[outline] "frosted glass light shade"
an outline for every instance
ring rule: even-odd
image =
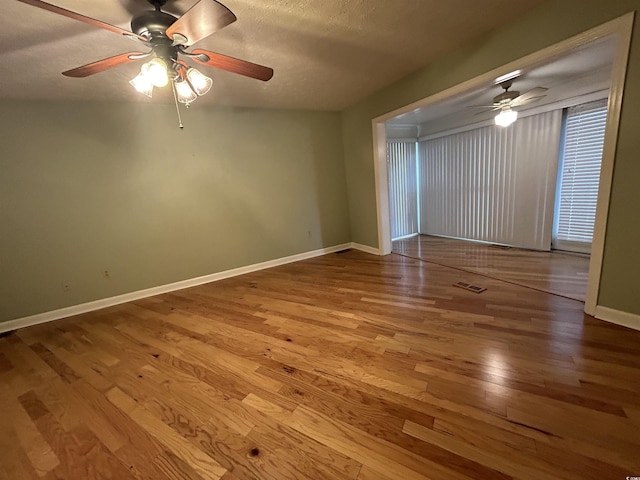
[[[166,62],[160,58],[154,58],[142,66],[141,72],[155,87],[163,87],[167,85],[169,80]]]
[[[189,104],[198,98],[198,96],[192,89],[188,82],[183,79],[175,81],[176,92],[179,103],[180,102],[188,105]]]
[[[211,88],[213,83],[212,79],[203,74],[194,68],[189,68],[187,71],[187,78],[191,84],[197,95],[201,96],[207,93]]]
[[[510,125],[516,121],[518,116],[518,113],[510,108],[506,108],[499,113],[495,118],[495,124],[502,127],[506,127]]]
[[[149,81],[147,77],[141,73],[129,82],[137,91],[146,95],[149,97],[152,97],[153,88],[153,84]]]

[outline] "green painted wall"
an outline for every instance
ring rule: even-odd
[[[550,0],[516,21],[481,38],[467,46],[451,53],[391,86],[352,106],[342,112],[344,149],[350,209],[352,241],[371,246],[378,246],[371,119],[451,87],[634,10],[640,9],[640,0]],[[640,299],[637,275],[640,270],[640,216],[637,209],[640,202],[640,89],[640,14],[636,19],[621,119],[603,267],[599,304],[622,311],[640,314]]]
[[[372,118],[438,92],[640,7],[640,0],[551,0],[514,22],[454,52],[342,112],[336,113],[209,108],[195,105],[185,116],[186,129],[178,131],[172,106],[90,103],[3,102],[0,106],[0,321],[16,318],[352,241],[376,247],[377,237],[371,122]],[[640,36],[634,36],[621,121],[599,304],[640,315],[640,298],[635,277],[640,268],[640,225],[636,208],[640,203]]]
[[[0,128],[0,322],[16,318],[348,242],[350,238],[340,119],[339,113],[207,108],[195,105],[184,115],[185,130],[177,129],[174,106],[93,103],[2,102]],[[72,287],[64,292],[63,283]]]

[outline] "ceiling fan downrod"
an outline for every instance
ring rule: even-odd
[[[182,123],[177,94],[176,89],[175,82],[171,82],[174,101],[175,105],[178,119],[178,125],[180,129],[184,129],[183,123]]]
[[[161,9],[167,2],[167,0],[148,0],[149,3],[154,7],[156,11],[161,11]]]

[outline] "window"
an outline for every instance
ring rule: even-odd
[[[590,252],[594,226],[605,130],[607,111],[607,100],[598,101],[572,107],[566,110],[561,150],[553,241],[553,247],[557,249],[586,253]]]
[[[389,178],[390,214],[392,240],[418,233],[418,217],[416,157],[416,142],[388,142],[387,149],[388,174]]]
[[[456,132],[447,132],[422,139],[419,144],[420,232],[424,234],[475,240],[540,250],[549,250],[551,246],[554,208],[553,201],[556,188],[558,154],[560,146],[562,122],[562,110],[555,110],[522,117],[507,129],[493,125]]]

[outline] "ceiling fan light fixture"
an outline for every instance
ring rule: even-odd
[[[162,58],[154,58],[142,66],[141,72],[155,87],[163,87],[168,84],[169,78],[167,71],[167,64]]]
[[[144,74],[140,73],[133,79],[129,82],[137,91],[146,95],[151,98],[153,90],[153,84],[149,80]]]
[[[212,88],[213,80],[192,67],[187,70],[186,75],[188,81],[191,85],[196,94],[200,96],[204,95]]]
[[[509,106],[501,110],[499,114],[495,118],[495,124],[502,127],[506,127],[512,124],[516,121],[518,116],[518,112],[513,110]]]
[[[187,105],[188,105],[194,101],[199,97],[193,90],[189,84],[189,82],[184,79],[180,79],[175,81],[175,85],[178,101]]]

